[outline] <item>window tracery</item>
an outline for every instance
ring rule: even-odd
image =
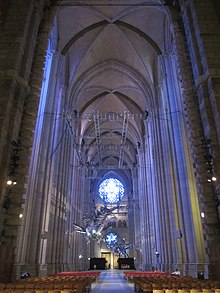
[[[124,187],[122,183],[117,179],[111,178],[107,178],[109,179],[106,179],[100,184],[99,189],[99,196],[107,203],[118,203],[124,195]]]

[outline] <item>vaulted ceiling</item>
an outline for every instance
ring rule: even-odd
[[[158,78],[160,69],[158,63],[159,55],[169,52],[171,43],[170,24],[166,6],[160,0],[136,1],[121,1],[111,0],[97,1],[61,1],[58,7],[55,22],[57,28],[58,50],[61,54],[65,63],[65,83],[68,89],[69,107],[77,113],[77,139],[80,145],[80,151],[85,162],[103,170],[125,169],[136,164],[137,149],[142,147],[143,139],[146,134],[144,124],[156,104],[157,87],[159,82]]]

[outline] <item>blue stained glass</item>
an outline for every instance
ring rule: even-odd
[[[105,241],[108,245],[112,245],[116,243],[118,241],[117,238],[118,237],[117,234],[113,233],[110,233],[106,235],[106,237]]]
[[[99,189],[99,196],[107,203],[115,203],[119,202],[124,195],[124,187],[122,183],[118,180],[113,178],[110,178],[105,180],[100,184]]]

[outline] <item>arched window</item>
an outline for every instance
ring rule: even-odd
[[[107,178],[109,179],[106,179],[100,184],[99,189],[99,196],[107,203],[118,203],[124,195],[124,187],[122,183],[117,179],[111,178]]]

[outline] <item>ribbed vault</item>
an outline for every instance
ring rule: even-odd
[[[110,4],[102,1],[94,1],[93,5],[88,5],[84,1],[80,1],[75,4],[71,1],[60,1],[58,6],[54,24],[57,28],[58,50],[63,57],[61,67],[67,89],[69,110],[77,112],[77,141],[79,150],[84,160],[81,164],[90,163],[97,167],[120,169],[124,166],[133,166],[137,163],[136,159],[137,151],[142,145],[145,134],[144,122],[156,105],[156,89],[159,82],[158,57],[167,50],[170,46],[166,40],[170,40],[169,34],[169,19],[162,1],[128,1],[127,5],[123,2],[118,1]]]

